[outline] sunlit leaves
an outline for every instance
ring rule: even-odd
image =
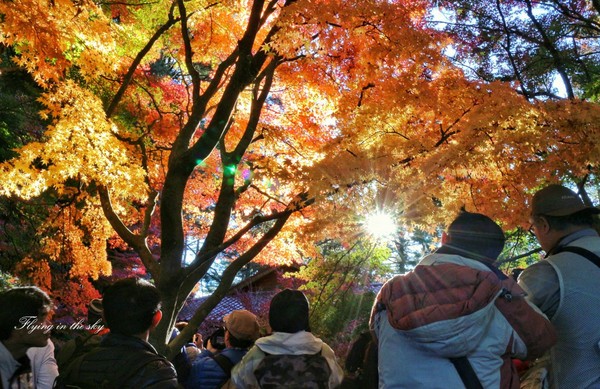
[[[0,2],[0,14],[5,15],[0,30],[0,43],[7,45],[14,45],[18,54],[13,58],[16,63],[29,71],[41,86],[47,87],[63,78],[68,68],[74,65],[78,66],[84,78],[89,80],[103,74],[109,74],[114,68],[114,47],[110,32],[109,21],[95,3],[86,1],[75,3],[69,0],[58,0],[50,2],[42,0]]]
[[[7,178],[6,183],[2,188],[2,195],[14,194],[27,199],[39,195],[48,188],[54,186],[60,189],[63,182],[70,178],[76,178],[82,182],[89,184],[94,181],[114,189],[114,193],[118,198],[126,193],[129,198],[132,194],[142,199],[145,195],[144,187],[139,185],[139,181],[143,181],[144,174],[142,170],[130,164],[127,150],[115,136],[116,128],[105,117],[100,101],[90,93],[78,87],[72,82],[64,82],[51,93],[47,93],[40,99],[47,109],[42,114],[55,118],[45,135],[48,141],[30,143],[21,149],[19,157],[1,165],[3,175]]]
[[[15,270],[16,274],[21,274],[31,281],[34,285],[38,286],[43,289],[49,291],[51,288],[51,274],[49,265],[47,261],[35,261],[31,258],[27,257],[17,264]]]
[[[43,227],[47,233],[52,231],[44,241],[43,253],[53,261],[69,267],[69,277],[76,279],[85,279],[90,278],[96,280],[101,275],[109,275],[111,271],[111,265],[107,258],[106,247],[106,241],[112,234],[110,226],[106,221],[99,205],[92,203],[80,209],[74,206],[57,208],[55,217],[49,219]]]

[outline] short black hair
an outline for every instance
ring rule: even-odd
[[[448,239],[446,245],[465,254],[465,256],[486,262],[493,262],[503,250],[505,242],[505,236],[500,226],[487,216],[477,213],[472,213],[463,209],[447,229],[447,235]]]
[[[225,348],[224,339],[225,333],[225,329],[224,327],[220,327],[215,330],[215,331],[211,333],[209,337],[203,339],[203,345],[205,349],[208,345],[209,340],[210,342],[212,347],[218,350],[221,350]]]
[[[295,333],[302,331],[310,331],[309,320],[309,304],[307,299],[303,292],[297,290],[285,289],[274,296],[271,302],[269,312],[269,323],[272,330],[276,332]]]
[[[254,344],[254,340],[242,339],[236,338],[232,333],[228,331],[229,335],[229,342],[233,348],[248,349]]]
[[[36,286],[25,286],[14,288],[0,292],[0,341],[9,339],[13,330],[19,327],[19,323],[22,317],[29,316],[33,316],[38,317],[49,313],[53,305],[51,300],[45,292]]]
[[[130,336],[141,334],[151,327],[154,314],[161,308],[161,300],[160,295],[156,287],[149,282],[145,280],[137,278],[128,278],[117,281],[105,290],[103,297],[103,312],[106,323],[111,332]]]
[[[592,228],[594,225],[594,213],[588,209],[583,210],[566,216],[550,216],[542,214],[535,216],[538,217],[544,217],[547,221],[551,229],[559,231],[565,230],[572,226],[581,227],[585,227]]]

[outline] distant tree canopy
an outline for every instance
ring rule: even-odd
[[[487,17],[471,2],[256,0],[121,2],[15,0],[0,2],[0,48],[12,62],[2,62],[0,82],[5,83],[14,68],[27,73],[39,95],[32,91],[17,106],[22,112],[0,126],[0,135],[12,142],[1,166],[3,201],[31,203],[45,198],[43,221],[33,223],[40,245],[14,266],[57,294],[62,281],[71,284],[69,296],[83,300],[95,294],[90,282],[113,271],[106,250],[134,250],[164,297],[164,319],[152,342],[162,347],[183,303],[220,254],[231,259],[216,290],[191,320],[188,329],[165,349],[171,356],[225,294],[238,271],[251,261],[274,265],[316,256],[314,243],[328,237],[351,241],[361,234],[361,216],[378,208],[393,212],[400,222],[431,230],[452,218],[460,207],[489,214],[509,229],[523,225],[529,193],[544,182],[595,177],[600,153],[600,107],[592,101],[597,96],[596,55],[598,9],[572,1],[581,18],[551,2],[501,2],[498,13]],[[437,4],[445,5],[465,27],[444,30],[432,22],[431,12]],[[547,85],[554,72],[570,80],[572,93],[562,100]],[[40,108],[42,131],[35,134],[25,118]],[[578,20],[580,35],[554,29],[564,20]],[[506,14],[518,9],[533,16],[529,25]],[[484,42],[481,55],[466,44]],[[199,242],[189,258],[189,242]],[[457,52],[456,59],[447,58],[450,48]],[[465,66],[476,70],[466,75]]]
[[[528,99],[543,98],[560,98],[555,80],[564,87],[564,96],[570,99],[578,97],[597,101],[600,94],[600,47],[598,39],[600,32],[599,2],[550,0],[544,1],[522,0],[484,2],[459,0],[438,2],[449,18],[448,22],[440,25],[456,40],[454,60],[468,68],[472,76],[488,81],[500,80],[509,82]]]

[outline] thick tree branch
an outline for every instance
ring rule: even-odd
[[[137,235],[135,234],[125,226],[119,216],[115,213],[111,203],[110,196],[107,188],[100,186],[98,190],[102,208],[105,216],[120,238],[133,248],[138,254],[143,263],[152,275],[154,279],[159,282],[161,273],[158,265],[146,243],[146,237],[143,235]]]
[[[223,273],[220,284],[210,297],[206,300],[189,321],[187,326],[178,337],[171,342],[167,347],[166,353],[168,358],[172,358],[181,348],[185,343],[186,339],[193,335],[193,331],[198,327],[210,312],[225,296],[229,290],[237,274],[241,268],[253,260],[277,235],[281,230],[293,212],[294,211],[286,211],[264,235],[247,251],[232,262]]]

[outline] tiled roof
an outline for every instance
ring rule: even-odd
[[[210,321],[220,321],[223,316],[234,310],[245,309],[257,314],[263,312],[270,302],[271,298],[275,295],[277,291],[256,291],[258,292],[240,293],[224,297],[214,309],[209,314],[205,320]],[[189,321],[195,312],[208,297],[200,297],[187,300],[179,314],[178,319],[181,321]]]
[[[377,294],[382,287],[383,285],[383,283],[371,283],[371,284],[365,287],[365,291],[368,292],[372,292],[376,294]]]

